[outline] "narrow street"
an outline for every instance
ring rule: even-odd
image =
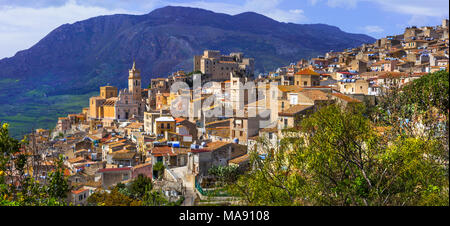
[[[175,176],[182,179],[183,183],[183,187],[185,188],[185,199],[183,203],[180,205],[185,206],[193,206],[195,201],[196,196],[193,176],[189,174],[187,174],[187,166],[183,166],[183,167],[172,168],[172,172],[174,172]]]

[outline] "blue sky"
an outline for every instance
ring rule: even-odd
[[[74,22],[96,16],[120,13],[135,14],[144,14],[162,6],[173,5],[197,7],[234,15],[242,12],[253,11],[283,22],[304,23],[323,23],[336,26],[347,32],[368,34],[376,38],[402,33],[406,26],[414,25],[419,26],[440,24],[443,18],[448,18],[449,4],[447,0],[219,0],[100,0],[4,0],[0,0],[0,58],[13,56],[17,51],[29,48],[51,31],[62,24]]]

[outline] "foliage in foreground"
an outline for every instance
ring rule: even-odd
[[[19,141],[9,136],[8,124],[5,123],[0,126],[0,205],[9,206],[54,206],[67,205],[66,198],[67,192],[70,190],[67,179],[64,175],[63,170],[63,159],[60,157],[56,162],[56,169],[49,173],[47,183],[43,184],[33,178],[33,177],[26,175],[28,161],[31,156],[26,153],[26,139]]]
[[[255,151],[251,157],[253,169],[244,175],[240,176],[237,182],[229,185],[231,191],[241,196],[248,205],[366,205],[370,206],[427,205],[449,205],[448,146],[448,72],[437,72],[423,77],[403,87],[394,87],[387,91],[373,111],[369,111],[360,105],[351,105],[346,108],[335,105],[324,107],[301,122],[299,129],[286,135],[276,147],[269,146],[267,141],[260,140],[255,148],[268,154],[263,161]]]
[[[103,190],[98,190],[88,198],[88,204],[98,206],[169,206],[180,205],[185,200],[182,198],[176,202],[170,202],[167,200],[162,192],[153,190],[153,186],[150,178],[149,178],[141,174],[131,182],[131,183],[127,185],[120,183],[113,187],[109,193]]]

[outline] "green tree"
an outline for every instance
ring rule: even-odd
[[[119,191],[120,187],[114,187],[109,193],[103,190],[99,190],[94,193],[90,195],[87,201],[89,205],[104,206],[140,206],[142,203],[138,200],[136,200],[126,195],[125,195]]]
[[[29,156],[26,152],[26,148],[27,140],[24,138],[21,142],[9,136],[8,125],[7,123],[1,125],[0,132],[0,204],[5,205],[40,206],[45,205],[66,205],[65,199],[66,194],[69,190],[67,180],[64,176],[63,172],[62,159],[58,160],[55,171],[49,173],[49,180],[48,184],[41,184],[33,178],[29,176],[25,176]]]
[[[145,194],[151,191],[152,189],[152,183],[151,179],[142,174],[140,174],[130,183],[129,188],[130,193],[133,198],[141,200],[144,198]]]
[[[364,116],[365,108],[358,104],[345,109],[335,104],[323,108],[302,121],[300,129],[296,134],[292,132],[280,141],[279,147],[275,150],[265,145],[261,140],[258,145],[266,150],[267,156],[263,161],[255,151],[251,155],[253,169],[239,178],[237,182],[232,186],[232,190],[241,196],[247,204],[252,205],[448,205],[448,179],[444,155],[441,143],[435,140],[427,140],[420,137],[416,138],[397,136],[394,140],[386,139],[375,131],[373,123]]]
[[[232,166],[215,166],[211,167],[208,171],[209,174],[216,177],[218,180],[219,184],[228,184],[233,183],[237,180],[238,174],[239,176],[238,166],[234,165],[230,165]]]
[[[164,172],[165,167],[163,163],[161,162],[156,162],[153,167],[153,171],[156,171],[159,179],[160,178],[161,178]]]

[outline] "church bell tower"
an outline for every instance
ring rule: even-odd
[[[141,95],[141,80],[140,71],[137,69],[136,68],[135,62],[134,60],[132,68],[129,70],[128,85],[129,92],[133,94],[133,98],[136,102],[140,102],[142,98]]]

